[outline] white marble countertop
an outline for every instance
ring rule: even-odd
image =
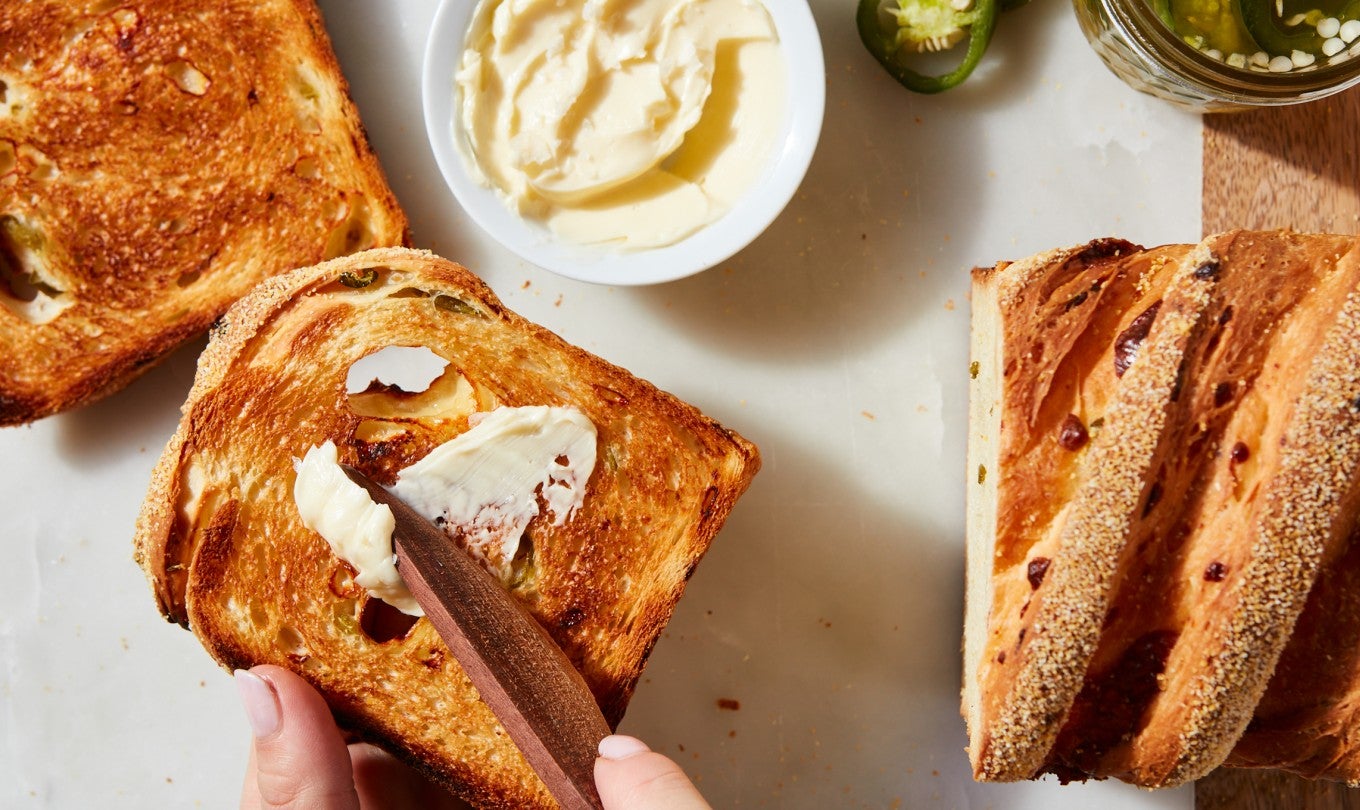
[[[645,289],[596,287],[557,278],[513,258],[464,219],[435,169],[419,111],[419,65],[435,0],[322,0],[328,26],[374,145],[413,224],[416,243],[460,261],[481,274],[512,309],[695,404],[759,444],[765,466],[699,568],[637,691],[623,727],[681,761],[717,807],[1189,808],[1189,791],[1146,793],[1120,785],[975,785],[969,778],[958,696],[962,599],[968,268],[1110,234],[1146,244],[1199,239],[1200,120],[1126,88],[1096,60],[1063,0],[1039,0],[1005,16],[983,66],[964,87],[936,97],[912,96],[884,74],[859,45],[851,0],[812,0],[828,63],[827,110],[819,151],[794,202],[763,237],[721,267],[687,280]],[[132,527],[152,465],[176,423],[201,344],[197,342],[111,400],[28,427],[0,430],[0,549],[0,808],[232,807],[237,799],[249,734],[231,682],[188,633],[163,622],[131,554]]]

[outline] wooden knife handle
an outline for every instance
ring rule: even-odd
[[[344,466],[347,475],[367,490],[374,501],[390,507],[396,520],[393,538],[400,573],[451,652],[529,763],[564,810],[602,808],[592,775],[599,741],[612,733],[585,681],[551,637],[494,578],[432,523],[357,470]]]

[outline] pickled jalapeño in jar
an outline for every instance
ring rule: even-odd
[[[1360,0],[1074,0],[1080,24],[1097,53],[1115,73],[1136,88],[1196,110],[1207,111],[1296,103],[1325,96],[1360,82]]]
[[[1317,65],[1319,60],[1340,60],[1352,57],[1353,46],[1360,38],[1360,0],[1149,0],[1160,19],[1190,46],[1234,68],[1276,73],[1307,69]]]

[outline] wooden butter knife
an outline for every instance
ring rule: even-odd
[[[612,733],[585,681],[553,639],[496,580],[437,527],[357,469],[341,465],[350,479],[366,489],[375,502],[389,506],[395,518],[393,537],[398,569],[421,607],[471,681],[529,763],[564,810],[602,807],[592,775],[599,741]]]

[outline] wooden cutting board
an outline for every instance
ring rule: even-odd
[[[1205,235],[1239,227],[1257,229],[1289,227],[1295,230],[1354,234],[1360,231],[1360,87],[1331,98],[1298,106],[1231,114],[1204,116],[1202,225]]]
[[[1360,92],[1358,88],[1318,102],[1285,108],[1205,116],[1203,132],[1203,178],[1202,221],[1205,234],[1241,227],[1255,229],[1292,228],[1292,230],[1360,234]],[[1195,810],[1360,810],[1360,791],[1338,783],[1311,782],[1283,773],[1221,769],[1196,784]]]

